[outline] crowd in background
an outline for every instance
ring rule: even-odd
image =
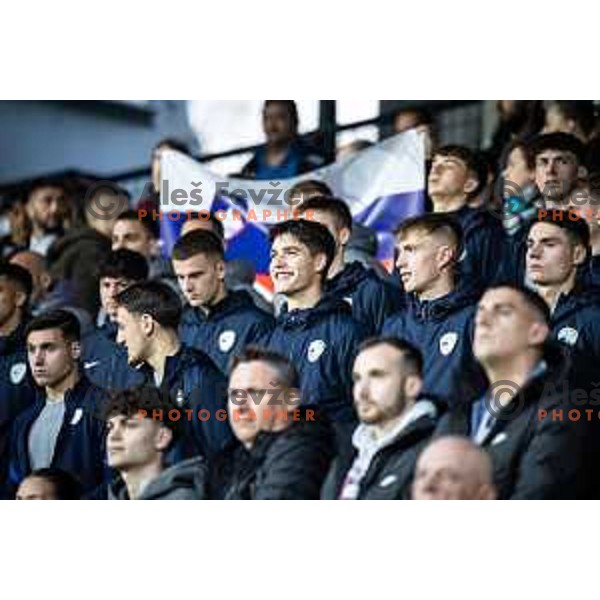
[[[187,220],[169,257],[162,256],[159,221],[147,216],[159,209],[160,155],[167,148],[189,153],[177,139],[163,139],[152,151],[152,184],[144,197],[133,200],[122,187],[49,178],[34,180],[22,196],[3,208],[8,231],[0,241],[0,492],[5,499],[423,499],[596,498],[600,492],[600,394],[595,384],[600,355],[600,259],[599,121],[593,101],[498,101],[498,125],[489,148],[439,145],[435,117],[419,108],[401,110],[392,120],[396,133],[416,128],[426,139],[427,207],[424,214],[406,219],[395,233],[396,259],[390,273],[377,261],[377,233],[354,221],[346,202],[319,180],[305,179],[293,191],[301,218],[275,224],[270,229],[273,301],[259,293],[250,260],[227,261],[223,223],[214,216]],[[298,114],[293,101],[266,101],[262,115],[266,141],[239,174],[246,178],[280,180],[308,173],[326,164],[324,151],[298,134]],[[370,145],[360,140],[338,149],[337,161]]]

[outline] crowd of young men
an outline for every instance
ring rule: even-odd
[[[595,371],[600,362],[600,298],[595,257],[599,226],[594,209],[593,192],[583,173],[584,145],[568,133],[549,133],[509,146],[504,177],[515,179],[505,198],[504,215],[473,204],[486,184],[486,175],[469,149],[452,145],[433,152],[428,184],[433,211],[404,221],[396,233],[397,258],[393,275],[383,275],[364,261],[352,261],[348,248],[359,232],[343,199],[332,197],[321,183],[302,197],[301,218],[272,225],[270,275],[280,305],[271,313],[257,306],[251,293],[228,284],[223,229],[200,221],[186,228],[172,250],[170,265],[158,257],[157,231],[130,209],[112,221],[103,258],[93,265],[99,309],[88,323],[66,297],[44,309],[51,287],[42,256],[17,254],[0,266],[0,491],[5,498],[210,499],[426,499],[593,498],[600,494],[600,413]],[[251,165],[267,171],[268,152]]]

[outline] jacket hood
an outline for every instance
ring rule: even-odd
[[[360,283],[372,276],[378,277],[372,273],[372,271],[364,267],[361,263],[355,261],[350,264],[346,265],[341,272],[331,279],[326,282],[325,291],[328,294],[341,294],[353,292]]]
[[[351,309],[347,303],[340,299],[325,294],[318,303],[318,304],[311,308],[294,310],[281,313],[277,318],[277,323],[285,329],[307,329],[311,327],[316,323],[326,317],[334,314],[351,317],[352,315]]]
[[[187,306],[183,313],[182,320],[182,324],[191,325],[198,324],[210,320],[215,317],[222,318],[230,314],[234,314],[242,309],[249,308],[257,308],[251,296],[248,292],[241,290],[235,291],[228,291],[226,297],[212,307],[207,315],[202,309],[194,307]]]
[[[594,287],[586,288],[580,283],[578,283],[571,293],[561,295],[558,300],[552,315],[552,321],[560,321],[589,306],[596,305],[600,305],[600,289]]]
[[[419,301],[415,296],[411,296],[410,307],[419,320],[444,320],[447,316],[468,306],[472,306],[478,301],[478,295],[475,289],[469,288],[465,290],[457,289],[440,298],[432,300]]]
[[[207,470],[205,460],[201,457],[195,457],[176,464],[161,472],[159,476],[149,482],[143,489],[138,498],[140,500],[198,500],[206,498],[206,476]],[[124,480],[119,476],[112,480],[108,487],[108,498],[112,500],[130,500]]]
[[[47,255],[48,263],[51,264],[63,253],[68,249],[84,241],[105,245],[110,245],[110,240],[91,227],[80,227],[69,231],[63,236],[57,239],[50,248]]]

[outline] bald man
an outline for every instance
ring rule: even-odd
[[[493,481],[493,472],[491,460],[486,452],[465,437],[455,436],[444,436],[430,443],[421,454],[418,459],[412,487],[412,495],[414,500],[492,500],[497,498],[497,493]]]

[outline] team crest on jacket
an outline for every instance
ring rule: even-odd
[[[83,416],[83,411],[81,407],[77,407],[73,415],[71,420],[70,425],[77,425],[81,420]]]
[[[570,346],[574,346],[577,342],[579,334],[578,330],[571,327],[564,327],[557,333],[557,339],[562,342]]]
[[[228,330],[221,333],[218,340],[219,346],[220,351],[226,353],[230,351],[234,345],[236,340],[236,333],[232,330]]]
[[[12,384],[18,384],[22,382],[26,373],[27,367],[25,363],[16,363],[11,366],[10,372],[10,380]]]
[[[458,334],[455,332],[449,332],[440,337],[439,347],[440,351],[443,356],[447,356],[452,353],[457,343],[458,339]]]
[[[308,361],[312,363],[316,362],[324,352],[326,348],[326,344],[323,340],[317,339],[319,340],[313,340],[310,344],[308,350]]]
[[[353,300],[352,297],[348,296],[349,297],[344,297],[343,299],[352,309],[353,304]]]

